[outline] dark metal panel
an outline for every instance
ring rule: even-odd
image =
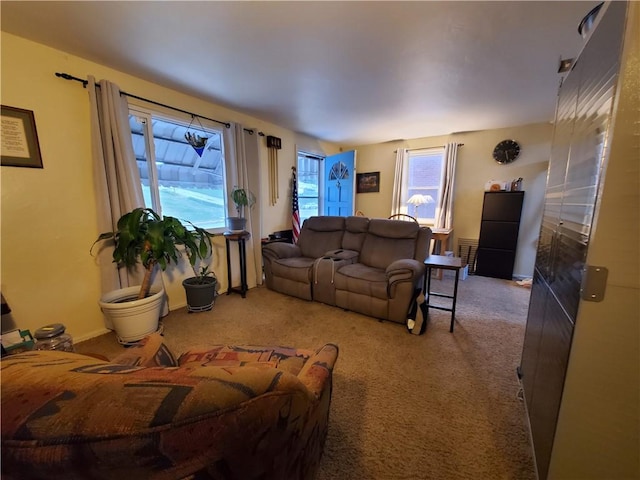
[[[529,416],[539,478],[543,480],[547,478],[570,352],[573,332],[580,302],[580,289],[605,155],[618,70],[626,5],[622,2],[612,2],[571,72],[562,84],[558,102],[539,245],[520,369]]]
[[[573,331],[573,323],[555,297],[549,294],[546,302],[542,330],[538,350],[538,360],[532,387],[533,393],[532,402],[528,406],[531,429],[537,464],[540,479],[545,479],[548,472],[549,465],[567,367]]]
[[[579,291],[582,279],[603,164],[603,155],[605,151],[618,74],[622,35],[603,24],[593,33],[588,47],[582,53],[578,61],[579,71],[571,72],[570,77],[577,73],[580,79],[577,104],[561,207],[559,224],[553,257],[552,269],[554,273],[550,277],[550,285],[563,307],[574,320],[576,316],[580,300]]]
[[[542,336],[542,332],[547,299],[549,290],[547,285],[539,271],[535,268],[534,273],[526,327],[520,368],[520,372],[525,398],[527,405],[533,405],[533,400],[535,395],[534,384],[535,376],[538,364],[539,351],[539,347]]]
[[[553,243],[555,236],[557,220],[543,217],[541,225],[540,234],[538,241],[537,255],[535,265],[539,272],[547,281],[551,281],[551,263]]]
[[[574,127],[580,81],[579,79],[581,66],[577,65],[568,77],[563,82],[559,93],[549,165],[547,175],[547,184],[545,196],[545,202],[541,226],[541,233],[537,251],[536,266],[547,282],[553,282],[553,275],[552,268],[556,235],[561,216],[562,201],[572,136]]]

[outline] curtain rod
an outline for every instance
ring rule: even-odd
[[[437,146],[421,147],[418,148],[408,149],[407,150],[407,151],[420,150],[432,148],[443,148],[447,146],[445,145],[441,145]],[[457,144],[457,147],[460,147],[465,145],[462,142],[461,144]],[[393,153],[397,153],[397,150],[394,150]]]
[[[204,119],[223,125],[227,128],[230,128],[231,124],[229,122],[225,122],[200,115],[178,108],[142,97],[122,91],[121,90],[120,94],[149,103],[166,108],[193,116],[194,117],[198,117]],[[66,73],[60,73],[56,72],[55,76],[68,80],[76,81],[82,83],[85,89],[89,81],[71,75]],[[244,131],[252,134],[255,132],[251,129],[244,128]],[[265,136],[264,132],[258,132],[258,136]],[[99,83],[95,85],[99,87]]]

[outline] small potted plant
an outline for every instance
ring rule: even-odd
[[[233,232],[240,232],[245,230],[246,226],[245,207],[251,207],[255,202],[255,196],[249,191],[243,188],[236,186],[235,185],[230,195],[230,196],[236,208],[237,216],[235,217],[228,217],[228,229]]]
[[[187,304],[188,313],[207,311],[212,310],[219,287],[215,273],[209,269],[208,265],[203,265],[198,272],[195,266],[192,266],[195,275],[184,280],[182,284],[185,289]]]
[[[110,318],[120,342],[129,343],[137,341],[149,334],[157,331],[164,298],[164,289],[157,287],[151,288],[151,279],[157,265],[164,271],[171,263],[178,263],[182,253],[179,247],[183,247],[193,267],[197,260],[206,258],[212,250],[210,236],[207,231],[188,222],[189,229],[176,218],[168,216],[161,218],[153,209],[137,208],[119,218],[115,231],[102,233],[93,244],[109,241],[114,246],[113,261],[119,265],[131,269],[140,264],[144,267],[145,273],[143,281],[140,286],[115,290],[102,296],[99,303],[105,315]]]

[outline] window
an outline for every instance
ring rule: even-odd
[[[403,186],[404,200],[408,207],[407,213],[418,219],[420,223],[433,225],[435,221],[435,215],[441,190],[443,186],[444,170],[444,148],[431,148],[412,150],[408,151],[407,166],[407,184]],[[417,205],[406,203],[415,194],[423,195],[429,202],[428,195],[434,201]]]
[[[301,224],[306,219],[320,214],[320,193],[322,190],[322,163],[323,157],[298,151],[297,169],[299,210],[300,220]]]
[[[202,228],[211,229],[224,228],[227,214],[226,204],[224,156],[222,131],[199,121],[195,127],[179,120],[162,117],[154,113],[131,109],[129,118],[134,150],[142,184],[145,206],[153,209],[162,216],[172,216],[184,221],[189,221]],[[208,137],[201,157],[187,141],[184,135],[188,132],[203,137]]]

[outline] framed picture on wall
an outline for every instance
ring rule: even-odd
[[[379,186],[380,180],[380,172],[370,172],[368,173],[359,173],[356,175],[357,185],[357,193],[368,193],[379,192],[380,188]]]
[[[33,111],[2,105],[1,110],[0,135],[1,141],[0,150],[1,158],[0,165],[5,166],[39,168],[43,167]]]

